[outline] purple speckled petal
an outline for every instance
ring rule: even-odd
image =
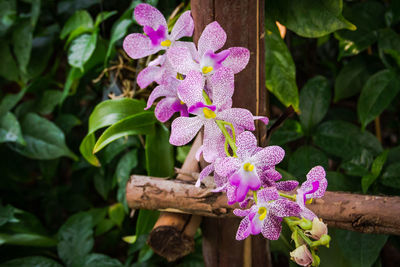
[[[198,41],[198,47],[199,55],[203,56],[206,51],[210,50],[214,52],[222,48],[226,41],[227,36],[225,32],[219,24],[218,22],[214,21],[206,26],[200,37]]]
[[[237,187],[235,186],[230,185],[232,184],[227,183],[226,190],[227,197],[228,203],[229,205],[233,205],[236,201],[236,197]]]
[[[248,215],[249,215],[249,214],[251,211],[251,209],[244,209],[246,210],[238,209],[234,209],[233,213],[237,216],[240,217],[244,217]]]
[[[219,175],[227,177],[231,175],[241,167],[241,162],[238,158],[232,157],[226,157],[224,158],[220,158],[215,161],[215,172]]]
[[[154,29],[159,29],[157,28],[161,25],[167,28],[167,24],[165,19],[164,17],[159,10],[148,4],[139,4],[136,8],[135,7],[134,14],[135,19],[139,25],[146,26],[148,26]]]
[[[277,190],[288,192],[293,191],[298,185],[299,184],[298,181],[292,180],[288,181],[283,181],[276,183],[276,186]]]
[[[201,118],[197,117],[180,117],[175,119],[172,123],[171,128],[170,143],[173,145],[177,146],[181,146],[186,144],[191,141],[204,124],[204,122]]]
[[[155,81],[160,84],[163,74],[163,70],[161,67],[155,66],[149,66],[140,71],[140,72],[137,77],[137,82],[139,86],[143,89],[150,85],[151,83]]]
[[[194,71],[190,71],[185,78],[180,84],[177,89],[179,98],[186,104],[189,108],[197,103],[199,103],[203,102],[203,95],[202,95],[204,84],[204,80],[200,72]]]
[[[157,119],[161,122],[165,122],[169,120],[175,112],[175,111],[172,107],[175,102],[176,102],[176,98],[167,97],[159,101],[155,109],[155,112],[154,112]]]
[[[246,208],[248,204],[252,199],[253,201],[253,197],[247,197],[244,201],[240,202],[239,205],[241,208]]]
[[[313,219],[317,217],[312,211],[307,208],[303,208],[300,213],[299,216],[299,217],[303,217],[307,219],[312,221]]]
[[[263,175],[268,179],[273,181],[277,181],[281,179],[282,177],[282,175],[277,171],[276,171],[274,167],[269,167],[271,168],[263,168]]]
[[[195,185],[196,187],[200,187],[201,181],[206,177],[210,175],[214,170],[214,164],[210,164],[206,166],[200,173],[197,181]]]
[[[177,40],[183,37],[191,37],[193,33],[194,29],[194,24],[193,20],[191,16],[191,12],[189,11],[185,11],[179,18],[176,22],[171,32],[170,37],[173,40]]]
[[[188,49],[192,57],[192,58],[195,62],[199,62],[200,60],[200,58],[196,47],[194,43],[193,42],[177,41],[173,43],[174,48],[175,47],[180,47],[186,49]]]
[[[149,109],[157,98],[162,97],[171,97],[176,98],[176,96],[175,92],[172,91],[170,87],[164,85],[160,85],[153,89],[148,99],[147,105],[145,109],[145,110]]]
[[[200,158],[202,154],[203,150],[203,145],[201,145],[198,149],[195,154],[195,157],[197,161],[200,161]]]
[[[245,131],[238,135],[236,139],[237,153],[240,158],[244,160],[245,160],[251,157],[257,147],[257,140],[253,133],[249,132],[250,131]]]
[[[259,178],[256,172],[254,171],[248,172],[250,171],[246,171],[241,168],[241,169],[230,176],[229,181],[231,185],[237,186],[236,197],[236,201],[238,202],[242,202],[246,197],[249,190],[258,190],[261,185]]]
[[[207,119],[204,124],[204,132],[203,147],[204,145],[203,156],[204,160],[211,163],[215,161],[216,159],[225,155],[224,145],[225,141],[225,139],[223,135],[219,129],[215,121],[211,119]]]
[[[236,128],[236,126],[244,128],[251,131],[255,130],[255,126],[253,118],[253,116],[250,111],[240,108],[232,108],[230,109],[224,110],[218,113],[217,115],[217,119],[226,121],[232,123]]]
[[[251,221],[250,225],[251,229],[251,234],[254,235],[258,235],[261,231],[263,224],[263,220],[261,220],[259,219],[260,215],[258,213],[254,213],[254,215],[252,214],[250,214],[254,216],[249,216],[249,218]]]
[[[123,42],[123,47],[124,51],[128,54],[128,56],[134,59],[137,59],[142,58],[155,53],[162,49],[159,47],[153,47],[151,44],[151,40],[146,36],[142,34],[137,33],[133,33],[126,36]]]
[[[307,199],[314,198],[322,198],[326,190],[327,186],[326,174],[324,168],[321,166],[315,166],[317,167],[312,168],[307,175],[307,180],[305,181],[301,187],[302,191],[308,192],[313,189],[313,182],[318,181],[318,189],[311,193],[312,194],[307,194]]]
[[[214,174],[214,179],[215,185],[219,188],[223,188],[224,191],[226,191],[226,187],[229,183],[228,182],[228,178],[226,176],[222,176],[218,175],[215,171]]]
[[[198,102],[193,105],[190,106],[188,110],[189,113],[199,115],[199,114],[203,114],[202,112],[203,108],[206,108],[212,111],[216,111],[216,106],[212,105],[207,105],[202,102]]]
[[[148,63],[148,66],[152,66],[163,65],[166,59],[166,55],[164,53],[163,55],[159,55],[156,59],[153,60]]]
[[[239,227],[238,228],[236,236],[236,240],[243,240],[249,236],[250,234],[250,226],[249,228],[250,221],[247,215],[246,217],[244,217],[240,223]]]
[[[264,237],[270,240],[276,240],[279,238],[281,231],[282,227],[281,223],[282,219],[273,215],[269,212],[268,213],[265,220],[264,221],[261,232]]]
[[[274,200],[276,200],[279,198],[279,194],[275,187],[269,187],[268,188],[264,188],[258,191],[257,193],[257,197],[258,201],[262,202],[266,202]]]
[[[301,210],[301,209],[297,203],[289,200],[287,199],[279,199],[271,203],[270,208],[270,212],[276,216],[279,217],[298,216]]]
[[[200,71],[200,67],[198,63],[195,62],[191,52],[187,47],[178,46],[174,46],[167,50],[167,57],[171,64],[174,69],[178,72],[185,75],[189,73],[189,71],[193,70],[197,70]]]
[[[260,151],[255,154],[252,158],[257,166],[264,167],[271,167],[281,162],[285,154],[285,152],[281,147],[277,146],[269,146],[264,148]]]
[[[227,99],[231,98],[233,94],[234,90],[234,75],[232,71],[228,68],[222,67],[215,72],[209,80],[209,85],[212,92],[212,97],[213,103],[217,108],[219,110],[226,103]]]
[[[266,125],[268,125],[269,121],[269,118],[265,116],[253,116],[254,121],[255,120],[259,120],[265,124]]]
[[[250,52],[247,48],[241,47],[232,47],[230,48],[229,49],[229,55],[222,63],[222,65],[231,69],[232,69],[235,74],[241,71],[245,68],[249,61],[250,56]]]

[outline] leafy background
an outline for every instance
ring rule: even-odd
[[[190,147],[174,148],[168,144],[169,127],[156,122],[152,111],[142,111],[151,89],[140,90],[135,83],[135,76],[150,58],[135,60],[128,59],[121,49],[122,38],[128,33],[141,31],[131,15],[134,7],[143,1],[98,1],[0,0],[0,170],[0,266],[158,266],[169,264],[153,253],[145,243],[158,212],[142,210],[132,213],[125,203],[125,185],[131,173],[165,177],[173,175],[173,167],[181,164]],[[275,121],[291,104],[297,112],[274,133],[269,143],[284,146],[287,156],[279,167],[285,178],[293,178],[303,181],[308,170],[315,165],[323,165],[328,171],[329,190],[373,194],[399,195],[400,183],[399,111],[400,107],[400,38],[399,33],[400,1],[351,1],[329,0],[275,1],[267,0],[265,37],[266,55],[266,86],[271,93],[270,102],[271,119]],[[330,249],[321,249],[322,266],[395,266],[399,265],[400,247],[399,237],[364,234],[330,228],[333,239]],[[289,265],[288,252],[293,248],[285,228],[281,239],[271,243],[274,263],[280,266]],[[200,230],[196,236],[196,252],[170,265],[202,266]],[[167,18],[177,6],[188,8],[188,1],[146,1],[157,6]],[[275,20],[288,28],[286,37],[281,39]]]

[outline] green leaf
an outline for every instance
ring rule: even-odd
[[[10,206],[12,205],[3,206],[0,202],[0,226],[4,225],[5,224],[10,221],[14,221],[16,220],[14,216],[14,207]]]
[[[12,38],[13,46],[13,50],[19,65],[20,70],[24,73],[26,73],[28,64],[30,59],[31,52],[32,46],[33,32],[33,28],[29,20],[24,20],[18,24],[16,28],[13,32]]]
[[[137,149],[133,149],[122,156],[115,170],[115,180],[117,181],[118,187],[117,196],[117,200],[124,205],[125,211],[129,212],[128,211],[128,207],[126,199],[126,185],[130,177],[131,171],[135,168],[136,168],[138,164],[138,160]]]
[[[302,146],[295,151],[291,156],[289,160],[288,171],[296,177],[300,181],[304,181],[307,173],[314,167],[318,165],[323,166],[326,170],[328,167],[328,158],[323,152],[316,148],[309,146]]]
[[[177,151],[176,158],[177,161],[183,164],[187,156],[188,155],[191,148],[191,145],[187,145],[183,146],[177,147]]]
[[[5,142],[16,142],[22,145],[25,145],[26,143],[22,135],[20,125],[17,119],[14,115],[13,113],[9,112],[4,115],[4,116],[0,117],[0,143]]]
[[[105,62],[107,62],[109,57],[110,57],[112,49],[115,43],[126,35],[129,27],[133,24],[133,20],[129,18],[130,19],[124,19],[116,21],[113,25],[111,31],[111,35],[110,40],[105,59]]]
[[[32,0],[31,7],[31,24],[33,28],[35,27],[39,17],[40,13],[41,4],[41,0]]]
[[[399,162],[391,164],[387,167],[385,172],[383,173],[381,181],[382,183],[383,184],[390,187],[400,189],[400,162]]]
[[[388,150],[384,150],[373,162],[371,168],[371,172],[368,174],[362,177],[362,181],[361,181],[363,193],[367,192],[369,187],[373,184],[380,174],[384,164],[385,164],[387,158],[388,152]]]
[[[346,29],[355,30],[357,27],[345,19],[342,15],[342,7],[343,5],[342,0],[321,0],[317,1],[311,0],[293,1],[289,0],[273,1],[266,1],[266,5],[271,11],[271,15],[282,24],[299,35],[305,37],[313,38],[320,37],[341,29]]]
[[[385,8],[382,4],[376,1],[364,1],[360,3],[356,3],[350,7],[346,7],[343,12],[345,17],[351,18],[352,23],[356,25],[357,29],[355,31],[343,30],[336,32],[335,36],[339,41],[339,58],[346,56],[355,55],[363,51],[378,40],[378,30],[384,26],[383,16]]]
[[[287,119],[281,127],[276,131],[272,134],[269,145],[283,145],[292,141],[298,140],[299,139],[304,136],[303,130],[300,123],[298,121],[290,119]]]
[[[95,188],[100,195],[101,195],[104,200],[107,200],[108,196],[109,193],[112,188],[112,184],[113,182],[111,178],[104,175],[104,172],[97,172],[94,176],[94,184]]]
[[[69,18],[61,31],[60,36],[61,39],[65,39],[70,33],[77,29],[81,27],[84,28],[93,28],[93,20],[89,13],[85,10],[79,10],[74,13],[74,15]]]
[[[71,130],[73,128],[77,126],[82,124],[81,120],[79,118],[72,114],[61,114],[56,118],[55,122],[60,129],[66,134],[68,134]]]
[[[114,223],[120,227],[121,227],[125,216],[125,213],[123,205],[121,203],[117,203],[109,207],[108,212],[109,217]]]
[[[36,77],[43,73],[48,65],[48,63],[54,51],[53,36],[46,35],[48,36],[41,36],[33,38],[32,43],[32,49],[29,63],[27,67],[27,73],[23,75],[25,79],[28,80]]]
[[[97,141],[93,149],[93,153],[96,153],[106,146],[108,144],[114,141],[119,138],[130,135],[143,134],[148,134],[152,131],[155,120],[154,113],[146,111],[144,112],[127,117],[114,124],[104,131]]]
[[[296,83],[295,65],[290,53],[286,45],[279,35],[267,29],[266,28],[265,41],[265,58],[266,66],[265,64],[266,78],[266,87],[287,107],[291,105],[297,112],[299,109],[299,102],[298,89]]]
[[[97,226],[95,232],[95,236],[98,236],[103,234],[107,232],[112,229],[115,225],[115,224],[112,220],[108,219],[103,219]]]
[[[125,236],[121,239],[124,239],[122,240],[130,244],[132,244],[136,242],[137,238],[137,237],[136,235],[132,235],[130,236]]]
[[[58,104],[61,99],[62,95],[62,92],[57,90],[46,90],[40,98],[35,104],[35,111],[42,115],[47,115],[53,112],[54,109]]]
[[[369,151],[365,149],[361,149],[359,154],[354,155],[349,161],[347,161],[343,162],[340,166],[340,168],[344,170],[347,175],[363,177],[362,176],[369,174],[369,168],[370,166],[373,161],[373,155]]]
[[[62,265],[51,259],[41,256],[29,256],[31,257],[26,257],[14,259],[1,264],[0,263],[0,267],[33,267],[31,266],[40,267],[62,267]]]
[[[85,34],[81,35],[72,41],[71,45],[68,51],[68,61],[71,66],[78,68],[83,72],[84,71],[83,66],[89,59],[93,53],[96,47],[98,34],[96,31],[91,34]]]
[[[6,234],[0,233],[0,244],[6,243],[5,244],[24,246],[41,247],[53,247],[57,245],[57,240],[46,236],[38,235],[40,234],[28,233],[24,233]]]
[[[317,129],[313,139],[315,144],[328,153],[346,160],[348,160],[360,153],[363,148],[366,149],[374,156],[382,152],[382,147],[381,145],[374,135],[366,131],[361,131],[358,127],[351,123],[338,120],[333,120],[322,123]]]
[[[23,155],[30,158],[46,160],[47,159],[54,159],[63,156],[67,156],[77,161],[77,156],[73,152],[69,150],[65,143],[64,133],[53,123],[33,113],[29,113],[21,120],[21,126],[24,138],[26,142],[26,146],[17,146],[13,148]]]
[[[139,214],[136,225],[136,231],[134,235],[139,236],[150,233],[150,232],[153,227],[159,216],[159,211],[151,210],[143,210],[143,209],[139,211]]]
[[[17,81],[19,78],[19,71],[16,62],[13,57],[8,44],[2,40],[0,40],[0,56],[2,63],[1,61],[0,68],[0,76],[1,76],[8,80],[13,81]]]
[[[395,72],[388,70],[382,70],[369,78],[362,90],[357,105],[357,110],[359,118],[363,129],[382,112],[386,109],[397,94],[400,90],[400,80]]]
[[[4,0],[0,1],[0,37],[1,37],[6,34],[8,30],[14,23],[17,17],[17,1],[15,0]],[[0,57],[1,58],[3,59],[3,57]]]
[[[379,36],[378,47],[379,55],[383,62],[388,68],[392,68],[394,66],[400,67],[400,35],[391,29],[383,29],[379,31]],[[385,54],[389,55],[390,57],[385,56]]]
[[[73,265],[78,266],[84,266],[84,257],[88,255],[92,249],[94,244],[92,225],[92,218],[89,214],[83,213],[72,215],[60,229],[58,234],[59,238],[58,249],[58,254],[61,259],[69,266]]]
[[[103,11],[105,12],[100,12],[96,17],[95,23],[94,27],[97,28],[101,23],[109,18],[114,15],[117,14],[117,11]]]
[[[154,129],[150,134],[146,136],[146,167],[148,175],[153,176],[164,177],[168,177],[174,175],[174,163],[173,146],[169,142],[169,132],[167,128],[162,124],[156,124]]]
[[[91,254],[90,254],[85,257],[85,261],[84,266],[87,267],[100,267],[98,266],[105,267],[122,267],[123,265],[116,259],[114,259],[106,255],[102,254],[93,253]]]
[[[105,164],[109,164],[116,156],[128,148],[132,146],[139,147],[140,143],[137,137],[134,136],[130,136],[126,138],[121,138],[109,144],[103,151],[102,157],[104,160]]]
[[[308,81],[304,86],[300,92],[300,107],[301,113],[299,117],[303,128],[305,132],[310,133],[317,124],[322,121],[328,110],[330,103],[331,97],[331,93],[329,81],[325,77],[321,76],[316,76]]]
[[[94,146],[96,142],[94,134],[96,130],[100,129],[107,126],[114,124],[123,119],[131,115],[136,114],[143,111],[145,107],[145,103],[141,101],[127,98],[115,100],[109,100],[102,102],[96,106],[89,118],[89,126],[88,133],[81,143],[80,148],[80,152],[88,162],[95,166],[100,166],[100,163],[96,156],[94,156],[93,151]]]
[[[354,192],[361,191],[360,183],[358,178],[346,176],[341,173],[337,172],[327,171],[326,173],[326,177],[328,181],[328,186],[327,190],[332,191],[343,191]]]

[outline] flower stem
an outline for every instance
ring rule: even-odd
[[[279,195],[283,197],[287,198],[291,200],[296,201],[296,195],[290,195],[279,192]]]
[[[230,135],[225,127],[225,126],[227,123],[223,121],[219,120],[215,120],[219,128],[223,134],[225,136],[226,140],[231,148],[233,153],[233,157],[237,157],[236,151],[237,149],[235,142]],[[228,157],[230,157],[231,156],[227,150],[227,148],[226,147],[225,151]]]
[[[292,221],[289,217],[284,217],[286,218],[283,218],[286,224],[288,225],[292,232],[297,232],[297,233],[306,243],[310,248],[313,244],[313,240],[312,242],[297,225],[293,222]]]

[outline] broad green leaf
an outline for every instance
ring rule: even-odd
[[[357,105],[357,110],[359,118],[363,129],[382,112],[386,109],[397,94],[400,90],[400,80],[395,72],[388,70],[383,70],[370,77],[364,86],[360,95]]]
[[[396,147],[390,149],[388,154],[387,163],[388,164],[400,162],[400,146],[396,146]]]
[[[169,130],[162,124],[156,124],[154,130],[150,134],[146,136],[146,167],[148,175],[153,176],[164,177],[168,177],[174,175],[174,163],[173,146],[169,142]]]
[[[84,213],[80,213],[72,216],[64,223],[60,229],[58,234],[59,238],[58,248],[58,253],[59,257],[63,260],[65,264],[69,266],[73,265],[78,266],[84,266],[84,257],[89,254],[93,247],[94,243],[93,233],[92,226],[92,217],[88,214]]]
[[[91,254],[90,254],[85,257],[85,261],[83,266],[88,267],[97,267],[101,266],[102,267],[123,267],[123,265],[116,259],[114,259],[106,255],[102,254],[93,253]]]
[[[106,63],[111,54],[112,49],[115,43],[126,35],[129,27],[133,24],[133,20],[129,18],[130,19],[125,19],[116,21],[112,27],[110,40],[105,59]]]
[[[362,149],[366,149],[374,156],[382,152],[382,147],[376,137],[367,131],[361,131],[358,127],[351,123],[338,120],[333,120],[322,123],[317,129],[313,137],[314,143],[328,153],[346,160],[351,159],[355,155],[359,154]]]
[[[66,23],[61,31],[60,36],[61,39],[65,39],[69,34],[75,30],[80,27],[91,28],[93,28],[93,20],[89,13],[85,10],[79,10],[74,13],[74,15],[70,17]]]
[[[100,129],[107,126],[114,124],[123,119],[131,115],[139,113],[143,111],[145,107],[145,103],[141,101],[127,98],[115,100],[109,100],[102,102],[96,106],[89,118],[89,126],[88,133],[81,143],[80,147],[80,151],[86,160],[90,163],[95,166],[100,166],[100,163],[96,156],[94,156],[93,151],[94,146],[96,142],[94,134],[96,130]]]
[[[384,26],[383,14],[386,8],[380,3],[376,1],[362,1],[364,2],[356,3],[348,7],[346,6],[343,12],[344,17],[351,18],[352,23],[358,28],[355,31],[341,30],[335,33],[335,37],[339,40],[339,58],[346,56],[355,55],[363,51],[378,40],[378,30]]]
[[[151,210],[146,210],[140,209],[139,214],[136,225],[136,229],[135,236],[139,236],[150,233],[150,232],[158,218],[160,213],[159,211]]]
[[[13,25],[17,17],[17,1],[15,0],[3,0],[1,1],[0,2],[0,37],[7,33],[8,29]],[[3,59],[3,57],[0,57],[1,58]]]
[[[46,236],[38,235],[40,234],[28,233],[22,233],[6,234],[0,233],[0,244],[6,244],[23,246],[42,247],[53,247],[57,245],[57,240]]]
[[[64,88],[62,97],[60,101],[60,103],[61,105],[70,92],[70,91],[75,89],[78,87],[79,83],[79,79],[83,76],[83,72],[78,68],[76,68],[72,67],[68,72],[65,84],[64,83]]]
[[[100,171],[101,172],[97,172],[94,176],[94,184],[95,188],[99,194],[103,197],[104,200],[107,200],[109,193],[112,188],[113,180],[109,177],[104,175],[104,172]]]
[[[126,212],[128,212],[128,207],[126,199],[126,185],[129,180],[130,175],[132,170],[137,167],[138,163],[138,158],[137,151],[138,150],[134,149],[122,156],[117,165],[114,175],[118,185],[117,198],[118,201],[123,204]]]
[[[62,92],[57,90],[46,90],[36,103],[35,106],[35,111],[43,115],[47,115],[53,112],[54,109],[58,104],[62,96]]]
[[[131,146],[138,147],[140,146],[140,142],[137,137],[133,136],[129,136],[126,138],[121,138],[111,143],[103,150],[102,157],[104,160],[105,164],[109,164],[116,156]]]
[[[34,37],[32,41],[32,49],[29,63],[27,67],[27,73],[23,75],[25,79],[28,80],[36,77],[43,73],[48,65],[49,60],[53,53],[54,49],[53,36],[46,35],[48,36],[44,36]]]
[[[186,146],[181,146],[177,147],[176,160],[181,163],[183,164],[187,156],[188,155],[191,148],[191,145],[184,145]]]
[[[115,225],[115,224],[112,220],[108,219],[104,219],[96,226],[95,235],[96,236],[98,236],[103,234],[107,232],[112,229]]]
[[[355,30],[357,27],[345,19],[342,14],[342,7],[343,5],[342,0],[321,0],[317,1],[311,0],[294,1],[288,0],[274,1],[270,0],[266,2],[266,6],[270,9],[272,14],[278,21],[289,29],[297,33],[298,35],[311,38],[320,37],[341,29]]]
[[[342,99],[350,97],[359,93],[367,80],[369,76],[365,60],[361,57],[357,57],[352,59],[349,63],[343,66],[335,80],[335,90],[334,103]]]
[[[16,220],[14,216],[14,209],[11,205],[3,206],[0,202],[0,226],[4,225],[5,224],[10,221],[13,222],[17,221]]]
[[[352,158],[347,161],[343,162],[340,166],[340,168],[344,170],[347,175],[363,177],[362,176],[369,174],[369,168],[371,164],[373,161],[373,155],[369,151],[365,149],[361,149],[359,154],[354,155]]]
[[[16,28],[13,32],[12,38],[13,46],[13,51],[17,60],[20,70],[24,73],[26,73],[31,54],[33,34],[33,28],[29,20],[23,20],[18,24]]]
[[[396,162],[398,163],[394,163],[388,166],[382,176],[381,183],[387,186],[394,188],[400,189],[400,162]]]
[[[301,113],[299,117],[303,128],[305,132],[310,133],[317,124],[322,121],[328,110],[330,104],[331,96],[331,91],[329,81],[325,77],[321,76],[316,76],[308,81],[304,86],[300,92],[300,107]]]
[[[283,145],[292,141],[298,140],[299,139],[304,136],[303,130],[300,123],[295,120],[289,119],[284,122],[284,123],[279,129],[272,134],[269,145]]]
[[[387,158],[388,152],[388,150],[384,150],[373,162],[371,167],[371,171],[368,175],[363,176],[361,181],[363,193],[367,192],[369,187],[373,184],[380,174],[384,164],[385,164]]]
[[[71,45],[68,51],[68,61],[71,66],[78,68],[83,72],[84,70],[83,68],[85,63],[87,62],[93,53],[96,47],[98,34],[96,31],[91,34],[83,34],[78,37],[72,41]]]
[[[297,112],[299,109],[299,102],[298,89],[296,83],[296,76],[294,63],[290,53],[286,45],[279,35],[267,29],[266,28],[265,41],[265,55],[266,87],[286,106],[292,105]]]
[[[343,175],[342,173],[338,172],[327,171],[326,173],[326,177],[328,181],[328,186],[327,190],[332,191],[341,191],[356,192],[361,191],[360,182],[359,178],[351,177]]]
[[[155,122],[155,118],[153,112],[144,111],[144,112],[127,117],[119,121],[111,126],[106,130],[102,134],[97,141],[93,149],[93,153],[96,153],[106,146],[108,144],[114,141],[119,138],[130,135],[143,134],[149,134],[153,130],[153,126]]]
[[[0,76],[1,76],[6,79],[12,81],[17,81],[19,78],[19,72],[18,67],[11,53],[10,47],[9,47],[8,43],[7,43],[2,40],[0,40],[0,56],[1,60],[0,69]]]
[[[323,152],[316,148],[309,146],[302,146],[295,151],[291,156],[289,160],[288,171],[296,177],[298,181],[304,181],[308,172],[314,167],[318,165],[323,166],[326,170],[328,167],[328,158]]]
[[[400,67],[400,35],[396,32],[391,29],[383,29],[379,32],[379,36],[378,47],[379,55],[383,62],[388,68],[392,68],[394,66]],[[385,54],[389,55],[390,57],[386,56]]]
[[[109,207],[108,212],[109,217],[114,223],[120,227],[121,227],[125,216],[124,206],[120,203],[117,203]]]
[[[55,122],[60,129],[66,134],[68,134],[71,130],[74,127],[82,124],[81,120],[79,118],[72,114],[61,114],[56,118]]]
[[[65,143],[65,137],[63,132],[52,122],[33,113],[29,113],[22,118],[21,125],[23,136],[26,142],[26,146],[18,146],[14,147],[15,150],[27,157],[35,159],[40,159],[44,160],[49,159],[54,159],[63,156],[67,156],[77,161],[77,156],[69,150]]]
[[[21,128],[19,123],[17,119],[14,115],[13,113],[9,112],[4,115],[4,116],[0,117],[0,143],[5,142],[16,142],[22,145],[25,145],[26,143],[22,135]]]
[[[100,12],[96,17],[94,27],[98,27],[101,23],[117,13],[117,11],[103,11],[105,12]]]
[[[38,20],[40,14],[41,4],[41,0],[32,0],[31,5],[31,24],[33,28],[35,27]]]
[[[31,266],[40,267],[62,267],[62,265],[52,259],[41,256],[29,256],[31,257],[26,257],[14,259],[1,264],[0,263],[0,267],[33,267]]]

